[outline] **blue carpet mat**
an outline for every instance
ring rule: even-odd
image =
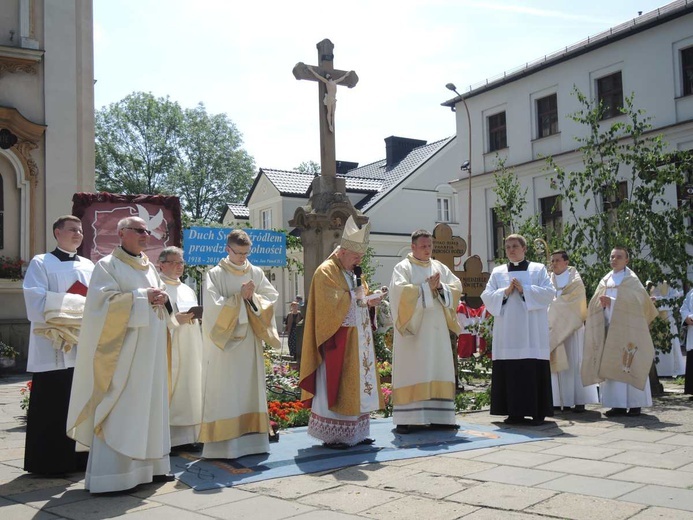
[[[396,434],[391,419],[371,420],[370,435],[375,441],[374,445],[355,446],[345,450],[334,450],[323,448],[320,442],[308,436],[306,427],[296,428],[280,431],[280,442],[271,444],[270,454],[253,455],[231,460],[199,460],[199,453],[184,453],[171,457],[171,470],[179,480],[199,491],[236,485],[269,479],[330,470],[354,465],[428,456],[546,439],[540,432],[522,432],[472,424],[460,423],[459,431],[425,430],[404,435]]]

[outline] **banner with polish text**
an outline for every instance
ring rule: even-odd
[[[183,230],[184,257],[187,265],[215,265],[226,256],[225,248],[227,236],[232,229],[226,228],[192,227]],[[252,242],[251,251],[248,260],[254,265],[260,267],[282,267],[286,265],[286,236],[280,232],[262,229],[254,229],[248,228],[243,230],[249,235]]]

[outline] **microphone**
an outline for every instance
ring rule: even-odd
[[[257,312],[258,310],[258,309],[251,297],[250,299],[246,299],[245,301],[250,305],[254,312]]]
[[[362,269],[360,265],[355,265],[353,269],[354,274],[356,278],[356,286],[358,287],[362,286],[362,281],[361,277],[362,273]]]

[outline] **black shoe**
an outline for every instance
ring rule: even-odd
[[[171,474],[165,474],[161,475],[154,475],[152,479],[153,484],[154,483],[162,483],[175,481],[175,476]]]
[[[459,430],[460,426],[457,424],[441,424],[434,423],[430,424],[430,429],[439,430]]]
[[[506,424],[522,424],[526,422],[524,417],[520,416],[510,416],[503,421]]]
[[[641,408],[639,407],[637,408],[630,408],[626,413],[627,416],[640,416],[641,414]]]
[[[323,443],[323,445],[322,446],[328,449],[337,450],[345,450],[349,448],[350,447],[348,444],[344,443]]]
[[[540,426],[546,424],[545,418],[543,417],[533,417],[531,421],[529,421],[529,424],[533,426]]]
[[[374,444],[375,440],[371,438],[366,438],[356,444],[361,445],[370,445]]]
[[[401,434],[407,434],[411,433],[411,429],[409,425],[397,425],[396,428],[396,433]]]
[[[627,410],[624,408],[613,408],[603,413],[607,417],[625,416],[627,414]]]
[[[573,412],[576,413],[583,413],[586,411],[585,406],[586,405],[575,405],[572,409]]]

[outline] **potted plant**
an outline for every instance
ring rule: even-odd
[[[15,365],[15,359],[18,353],[15,349],[1,340],[0,341],[0,370],[10,368]]]

